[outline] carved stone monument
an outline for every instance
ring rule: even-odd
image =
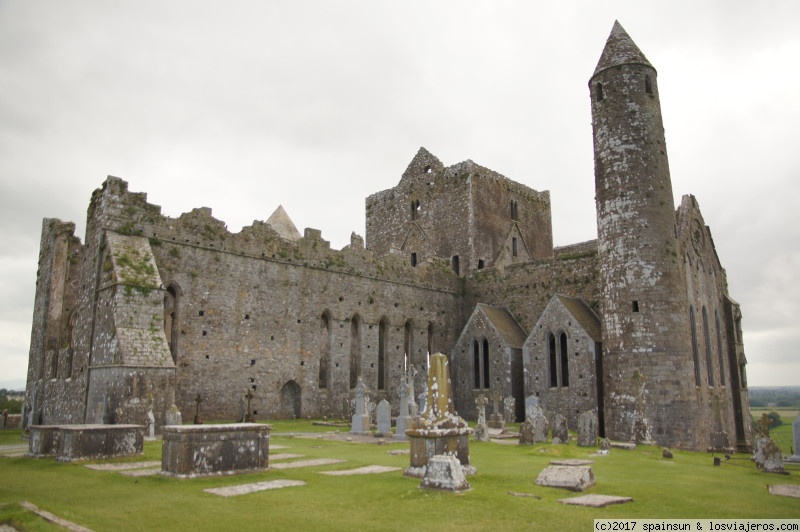
[[[785,473],[783,466],[782,455],[781,451],[769,436],[763,436],[756,439],[755,446],[755,450],[753,458],[759,471],[770,473]]]
[[[473,438],[476,441],[489,441],[489,436],[486,421],[486,417],[485,412],[488,401],[484,395],[480,395],[475,401],[478,412],[478,417]]]
[[[430,460],[437,455],[450,454],[456,457],[467,475],[475,473],[475,468],[469,464],[469,436],[473,431],[455,411],[451,394],[451,382],[449,376],[448,358],[443,354],[437,353],[430,357],[427,387],[426,407],[412,428],[405,432],[410,440],[410,465],[404,474],[408,476],[419,477],[423,476]]]
[[[504,418],[501,412],[499,407],[500,397],[498,392],[495,392],[492,397],[493,407],[493,412],[488,423],[488,427],[494,429],[504,429],[505,423]]]
[[[511,396],[506,396],[503,401],[504,413],[504,420],[505,424],[510,424],[516,422],[516,414],[515,410],[516,406],[516,402],[515,398]]]
[[[368,412],[366,393],[366,387],[361,377],[359,376],[355,390],[355,412],[352,417],[351,428],[351,433],[361,433],[368,432],[370,427],[370,418]]]
[[[433,456],[429,462],[420,485],[421,488],[434,489],[453,491],[461,491],[471,488],[464,474],[463,469],[457,458],[451,454]]]

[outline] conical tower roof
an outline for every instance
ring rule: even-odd
[[[294,242],[302,237],[295,225],[290,218],[283,207],[280,204],[277,209],[276,209],[266,222],[269,225],[283,238]]]
[[[626,64],[636,64],[645,65],[653,68],[647,59],[618,21],[615,21],[602,53],[599,61],[594,72],[593,77],[606,69],[616,66]]]

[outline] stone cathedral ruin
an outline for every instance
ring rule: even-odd
[[[449,356],[455,409],[466,419],[476,419],[476,397],[514,397],[518,421],[523,419],[526,396],[537,396],[543,410],[564,416],[573,430],[581,413],[596,410],[601,436],[698,450],[753,447],[739,306],[729,295],[725,273],[695,197],[687,195],[674,207],[655,68],[616,22],[589,83],[594,141],[598,240],[553,248],[549,191],[537,191],[469,160],[447,167],[424,148],[416,153],[395,187],[366,197],[366,239],[353,233],[349,246],[334,251],[315,228],[300,234],[283,209],[233,234],[204,207],[170,219],[122,180],[110,176],[90,198],[84,242],[74,235],[75,224],[52,219],[43,221],[26,391],[26,421],[30,424],[143,423],[151,407],[159,431],[172,404],[189,420],[198,408],[204,420],[237,420],[244,396],[259,419],[301,416],[344,416],[359,378],[373,401],[389,400],[396,415],[407,364],[425,370],[428,353],[443,352]],[[424,371],[420,371],[414,394],[422,393]]]

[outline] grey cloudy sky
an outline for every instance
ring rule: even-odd
[[[596,238],[590,105],[587,84],[615,18],[619,20],[657,69],[676,204],[685,193],[695,193],[727,273],[731,295],[741,303],[751,385],[800,385],[800,283],[795,282],[800,259],[800,4],[793,0],[719,0],[534,2],[528,1],[261,1],[257,2],[179,1],[0,0],[0,387],[25,382],[41,223],[44,216],[74,221],[82,238],[89,197],[109,174],[124,178],[172,217],[205,205],[233,231],[267,217],[281,203],[299,228],[315,227],[338,249],[348,243],[351,230],[364,235],[364,197],[393,186],[420,146],[425,146],[447,166],[468,158],[538,190],[551,190],[554,242],[563,245]]]

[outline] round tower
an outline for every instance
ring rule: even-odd
[[[699,448],[699,420],[691,346],[688,301],[681,263],[677,254],[676,221],[656,76],[656,71],[619,23],[615,22],[589,85],[592,105],[602,322],[603,419],[606,436],[612,439],[645,441],[651,440],[663,445]]]

